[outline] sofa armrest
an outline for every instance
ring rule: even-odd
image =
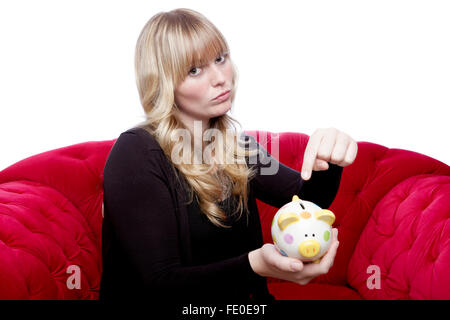
[[[348,267],[348,282],[354,288],[366,299],[450,299],[450,176],[444,176],[433,174],[424,174],[407,179],[390,190],[377,205],[362,233]]]
[[[98,299],[102,268],[101,247],[103,180],[103,169],[108,155],[116,139],[107,141],[94,141],[81,143],[41,153],[17,162],[0,172],[0,261],[0,299]],[[78,279],[81,286],[77,287]]]
[[[23,180],[0,183],[0,262],[0,299],[97,299],[100,285],[101,267],[101,247],[85,216],[76,206],[57,190],[36,182]]]

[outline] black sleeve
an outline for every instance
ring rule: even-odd
[[[276,159],[263,147],[252,136],[246,135],[245,139],[249,144],[249,148],[257,148],[258,152],[256,156],[246,158],[248,165],[256,170],[256,175],[250,182],[256,198],[272,206],[279,208],[292,200],[293,195],[297,195],[302,199],[313,202],[322,208],[328,208],[332,203],[337,193],[340,183],[343,167],[329,163],[329,169],[325,171],[313,171],[310,179],[306,181],[301,178],[301,173],[281,163]]]
[[[104,182],[105,218],[109,219],[115,234],[119,240],[122,252],[127,253],[127,257],[147,290],[157,292],[182,293],[185,288],[188,293],[193,286],[198,289],[208,290],[212,287],[216,290],[220,290],[221,286],[229,286],[234,283],[251,283],[256,275],[251,268],[248,258],[248,253],[215,263],[199,266],[183,266],[180,262],[178,228],[172,196],[168,184],[169,179],[164,173],[164,153],[160,150],[149,150],[143,138],[133,133],[125,132],[120,135],[110,153],[104,171]]]

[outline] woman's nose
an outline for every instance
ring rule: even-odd
[[[221,67],[222,66],[217,65],[213,65],[210,69],[211,73],[210,78],[211,76],[211,82],[213,86],[216,86],[224,83],[226,78],[224,72]]]

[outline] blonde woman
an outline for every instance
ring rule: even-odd
[[[310,138],[305,153],[302,174],[278,162],[250,136],[237,132],[235,120],[227,113],[231,108],[236,90],[236,69],[232,62],[229,48],[225,39],[216,27],[200,13],[186,8],[156,14],[146,24],[137,41],[135,63],[138,91],[146,116],[145,121],[121,134],[112,148],[104,169],[103,271],[100,294],[100,300],[123,299],[154,299],[195,301],[269,301],[274,298],[267,290],[266,277],[272,277],[305,284],[318,275],[328,272],[333,263],[338,244],[337,230],[333,229],[333,245],[319,264],[303,264],[298,260],[281,255],[272,244],[263,244],[256,198],[276,207],[291,201],[293,194],[314,202],[325,208],[331,204],[337,192],[343,167],[352,163],[356,155],[356,142],[347,135],[335,129],[319,129]]]

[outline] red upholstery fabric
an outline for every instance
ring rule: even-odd
[[[336,215],[335,227],[339,229],[340,244],[334,265],[327,275],[321,276],[304,286],[275,279],[268,279],[269,290],[278,299],[450,299],[450,219],[450,167],[427,156],[405,150],[391,149],[368,142],[358,142],[359,152],[354,164],[344,169],[340,188],[337,196],[330,208]],[[102,176],[104,164],[115,140],[82,143],[46,152],[20,161],[0,172],[0,295],[0,299],[98,299],[101,271]],[[262,131],[249,132],[281,162],[297,170],[301,169],[303,153],[309,137],[299,133],[283,133],[275,135]],[[271,242],[270,224],[277,209],[258,201],[265,243]],[[378,266],[381,273],[381,288],[368,289],[368,266]],[[69,266],[80,266],[81,276],[81,288],[69,289],[67,282],[72,273]]]
[[[373,299],[439,299],[443,298],[450,299],[450,274],[450,177],[430,174],[424,174],[411,177],[400,183],[387,193],[375,208],[358,242],[348,269],[348,280],[353,287],[358,289],[362,296]],[[376,265],[380,267],[381,277],[381,290],[369,290],[366,284],[367,275],[366,270],[368,265]]]
[[[102,182],[103,168],[114,141],[102,141],[100,142],[87,142],[50,151],[27,158],[7,168],[0,172],[0,262],[0,299],[97,299],[100,285],[101,267],[101,245],[102,201],[103,193]],[[80,270],[81,289],[68,290],[67,281],[73,272],[71,265],[79,266]]]

